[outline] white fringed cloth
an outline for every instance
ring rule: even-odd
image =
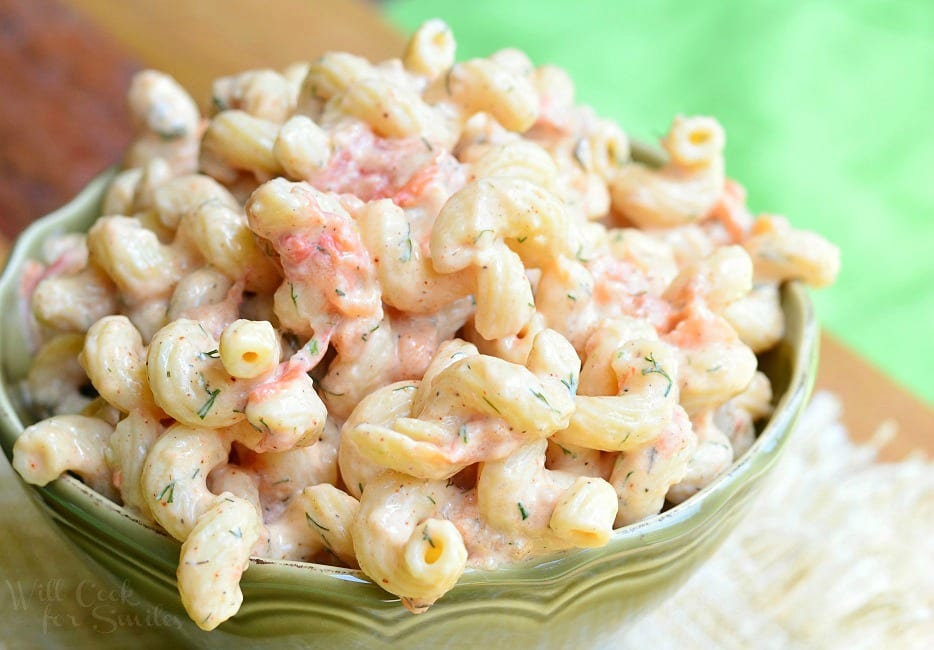
[[[733,649],[934,649],[934,463],[918,455],[897,463],[876,462],[877,451],[894,431],[884,425],[869,445],[853,445],[839,421],[841,405],[833,395],[818,392],[803,415],[779,465],[741,524],[709,561],[673,597],[609,647],[638,650]]]

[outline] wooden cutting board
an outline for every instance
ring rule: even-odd
[[[0,253],[28,223],[68,200],[98,172],[117,161],[130,136],[124,107],[125,90],[132,72],[147,67],[162,69],[176,77],[204,107],[210,96],[210,80],[217,76],[260,66],[281,67],[298,60],[310,60],[331,49],[349,50],[377,60],[399,55],[405,39],[383,22],[373,5],[347,0],[270,0],[260,3],[247,0],[161,0],[155,3],[142,0],[0,0],[0,89],[4,98],[0,105]],[[899,433],[885,448],[884,457],[894,459],[920,449],[934,456],[934,411],[826,332],[822,338],[821,368],[816,386],[840,394],[844,405],[843,419],[855,439],[866,440],[885,420],[897,423]]]

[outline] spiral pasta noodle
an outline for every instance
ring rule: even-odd
[[[14,448],[14,466],[27,481],[43,485],[68,471],[181,542],[178,589],[191,618],[209,630],[235,615],[243,599],[238,584],[252,557],[335,564],[358,569],[416,613],[427,610],[473,568],[492,568],[529,556],[606,544],[615,529],[641,520],[700,491],[750,446],[757,421],[770,413],[772,393],[755,357],[783,336],[778,286],[788,279],[825,287],[838,273],[838,254],[833,245],[775,215],[752,216],[740,185],[725,175],[723,128],[710,116],[677,116],[661,143],[668,160],[656,168],[633,159],[626,132],[576,101],[571,78],[556,66],[536,66],[518,49],[458,62],[454,35],[442,21],[432,20],[416,31],[399,60],[377,63],[340,51],[281,70],[258,69],[216,80],[210,114],[204,116],[174,79],[152,70],[136,74],[128,93],[135,138],[88,235],[56,238],[30,270],[23,287],[40,346],[24,388],[40,421],[26,429]]]

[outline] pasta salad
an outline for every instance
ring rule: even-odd
[[[29,266],[22,285],[37,352],[24,386],[32,408],[42,419],[25,430],[14,448],[14,466],[29,483],[44,485],[67,471],[181,542],[177,584],[186,611],[202,629],[212,629],[236,613],[243,597],[237,584],[251,557],[317,562],[359,569],[416,614],[432,606],[471,568],[492,568],[550,552],[605,545],[616,528],[645,519],[701,490],[748,448],[773,402],[769,379],[757,369],[757,356],[783,337],[779,284],[797,279],[817,288],[832,283],[839,265],[836,247],[776,215],[751,213],[742,186],[724,174],[724,131],[713,117],[676,116],[661,143],[666,159],[659,167],[634,161],[625,131],[575,100],[573,83],[561,68],[533,63],[516,49],[457,63],[451,29],[434,19],[413,34],[401,58],[377,63],[338,51],[282,70],[260,69],[216,80],[207,116],[171,77],[151,69],[135,75],[127,96],[136,136],[104,199],[101,214],[87,233],[47,241],[45,259]]]

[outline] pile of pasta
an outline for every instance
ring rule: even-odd
[[[44,419],[26,429],[16,444],[13,464],[28,482],[43,485],[67,471],[181,541],[177,588],[190,617],[209,630],[235,614],[243,599],[238,583],[251,557],[312,561],[356,568],[419,613],[449,591],[467,568],[489,568],[562,549],[603,546],[616,528],[645,519],[699,491],[743,453],[772,404],[770,382],[757,368],[757,355],[782,338],[779,283],[793,278],[817,287],[831,283],[838,269],[838,251],[818,235],[794,229],[780,216],[750,214],[741,185],[725,177],[723,128],[710,117],[676,117],[661,143],[668,160],[658,168],[634,162],[621,127],[576,103],[568,74],[511,49],[457,63],[450,28],[435,19],[414,33],[401,58],[377,64],[337,51],[282,71],[256,70],[216,80],[208,117],[172,78],[152,70],[135,75],[128,95],[137,135],[103,202],[102,214],[86,234],[58,236],[26,273],[23,290],[38,350],[25,384],[31,405]]]

